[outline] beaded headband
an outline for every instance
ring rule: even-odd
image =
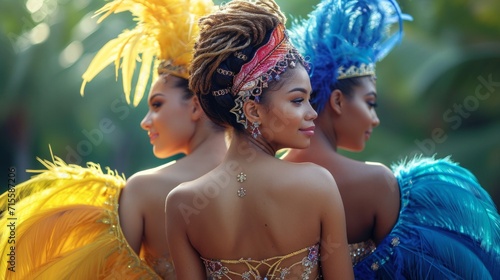
[[[375,75],[375,64],[386,56],[396,44],[400,42],[403,36],[403,20],[411,20],[410,16],[402,13],[399,6],[395,0],[322,0],[314,10],[309,14],[308,19],[295,22],[290,32],[291,40],[301,53],[308,57],[312,66],[311,83],[313,90],[312,103],[319,113],[328,101],[332,88],[338,80],[369,75]],[[391,27],[394,23],[398,27],[391,33]]]
[[[280,81],[280,75],[286,71],[289,67],[293,69],[298,61],[309,71],[308,65],[303,58],[289,41],[283,24],[279,24],[271,33],[268,41],[258,48],[251,60],[247,62],[249,56],[239,51],[234,53],[235,57],[245,62],[242,66],[240,71],[236,74],[234,72],[221,68],[217,68],[217,73],[225,76],[232,77],[232,83],[226,88],[212,91],[213,96],[219,96],[229,94],[235,97],[235,106],[229,111],[236,116],[237,122],[242,124],[247,129],[247,120],[243,110],[243,105],[245,101],[252,99],[258,102],[263,90],[268,87],[268,83],[272,81]]]
[[[114,62],[117,76],[120,68],[122,75],[123,89],[127,103],[129,103],[132,90],[132,83],[137,62],[141,64],[138,74],[133,101],[134,106],[138,105],[144,94],[149,81],[155,82],[157,76],[163,74],[171,74],[181,78],[189,79],[188,69],[193,57],[194,44],[199,33],[198,21],[201,17],[210,13],[215,6],[212,0],[114,0],[109,2],[96,12],[96,15],[102,15],[98,21],[99,23],[111,14],[128,11],[134,16],[135,26],[132,30],[125,30],[114,39],[105,44],[96,55],[83,75],[83,81],[80,92],[83,96],[86,83],[90,81],[107,66]],[[152,68],[156,68],[157,72],[150,73]]]

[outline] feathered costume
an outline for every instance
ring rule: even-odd
[[[2,212],[0,223],[3,229],[14,223],[14,234],[3,230],[0,239],[2,257],[14,251],[11,263],[2,260],[0,267],[4,279],[159,279],[158,275],[142,261],[128,245],[120,228],[118,214],[118,202],[120,190],[125,184],[125,180],[115,172],[108,169],[106,175],[97,164],[89,164],[87,168],[73,165],[67,165],[58,157],[52,161],[41,161],[47,169],[37,176],[15,187],[15,196],[17,201],[13,206],[13,211]],[[7,209],[7,192],[0,197],[0,209]]]
[[[473,174],[447,158],[443,159],[426,158],[420,157],[393,166],[393,171],[399,184],[401,196],[401,206],[398,220],[390,233],[376,248],[371,240],[351,246],[356,279],[500,279],[500,217],[492,200],[488,194],[479,184]],[[320,112],[329,99],[332,89],[338,80],[375,74],[375,63],[384,57],[402,38],[402,20],[411,20],[410,16],[402,14],[398,5],[394,0],[323,0],[309,16],[308,20],[296,21],[290,33],[291,40],[308,59],[312,66],[311,82],[313,90],[312,102]],[[397,29],[391,33],[390,27],[394,22],[398,24]]]
[[[3,257],[0,266],[0,279],[176,279],[171,263],[160,263],[156,260],[137,255],[129,246],[120,227],[118,213],[118,204],[120,192],[125,185],[125,178],[109,168],[104,173],[98,164],[88,163],[86,167],[65,164],[60,158],[53,157],[51,161],[37,159],[48,169],[27,171],[39,174],[0,196],[0,224],[2,228],[0,235],[0,249]],[[97,54],[83,75],[82,94],[85,85],[114,60],[117,73],[121,67],[126,100],[130,102],[133,75],[137,62],[141,62],[132,104],[137,105],[143,96],[151,76],[153,82],[158,74],[168,73],[183,78],[188,78],[188,68],[193,56],[194,43],[199,33],[197,22],[200,17],[211,12],[214,7],[212,0],[113,0],[95,13],[104,14],[99,21],[114,13],[129,11],[134,15],[138,25],[132,30],[126,30],[115,39],[107,43]]]
[[[401,200],[401,207],[398,220],[392,230],[377,247],[375,251],[354,265],[355,277],[359,279],[500,279],[500,218],[494,203],[488,193],[481,187],[473,174],[448,159],[416,158],[408,162],[396,165],[392,168],[400,186]]]

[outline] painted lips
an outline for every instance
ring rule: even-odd
[[[150,141],[152,144],[154,140],[158,137],[158,133],[148,133],[149,139],[150,137]]]
[[[370,138],[371,134],[371,133],[372,132],[369,131],[365,132],[365,139],[368,140]]]
[[[312,126],[307,128],[301,129],[299,131],[308,136],[313,136],[314,134],[314,132],[315,126]]]

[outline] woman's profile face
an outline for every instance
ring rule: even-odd
[[[141,123],[141,127],[147,131],[150,141],[153,146],[153,152],[156,157],[161,158],[169,157],[179,153],[186,153],[189,141],[195,130],[195,123],[191,118],[190,110],[193,103],[193,98],[185,98],[187,89],[177,86],[182,79],[172,75],[164,75],[159,77],[153,86],[149,94],[148,101],[149,110]]]
[[[360,84],[353,87],[350,96],[344,96],[342,109],[342,113],[334,123],[338,146],[344,149],[354,151],[360,151],[364,149],[367,141],[368,141],[374,128],[379,125],[380,122],[376,113],[375,109],[377,105],[377,97],[376,86],[374,78],[370,76],[360,78]]]
[[[308,73],[300,63],[296,68],[288,68],[289,73],[283,83],[275,89],[271,88],[265,92],[265,102],[260,106],[263,106],[260,130],[263,136],[270,143],[277,149],[286,148],[305,148],[309,146],[311,137],[314,135],[314,121],[317,117],[317,113],[312,107],[309,101],[312,90]]]

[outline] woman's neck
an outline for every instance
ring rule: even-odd
[[[322,150],[331,150],[336,152],[337,150],[337,138],[334,130],[330,128],[331,129],[323,129],[323,125],[319,124],[318,125],[316,129],[314,135],[311,139],[311,143],[309,147],[310,148],[314,148],[318,147]]]
[[[222,130],[214,129],[213,124],[211,123],[204,123],[195,128],[195,132],[196,131],[190,140],[187,146],[185,154],[188,155],[200,154],[202,155],[213,154],[217,154],[222,156],[219,158],[223,158],[227,150],[227,145],[225,139],[225,132]]]
[[[337,154],[336,136],[332,129],[328,130],[324,130],[318,122],[316,128],[315,133],[311,139],[309,147],[302,149],[291,149],[283,156],[281,158],[289,161],[296,162],[310,161],[313,162],[320,157],[331,157],[333,153]]]
[[[251,136],[246,134],[233,132],[233,133],[227,155],[227,159],[236,160],[251,161],[256,157],[265,156],[269,156],[274,157],[276,153],[276,149],[272,145],[267,142],[260,136],[256,139]]]

